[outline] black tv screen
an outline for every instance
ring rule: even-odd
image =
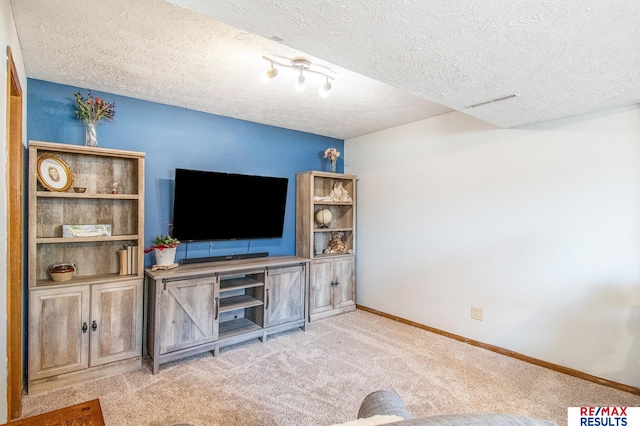
[[[283,232],[288,182],[288,178],[247,175],[176,168],[175,176],[173,236],[182,241],[248,240],[253,239],[282,238]]]

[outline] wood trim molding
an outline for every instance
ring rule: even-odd
[[[22,349],[23,337],[23,314],[22,305],[23,301],[22,258],[23,249],[22,245],[23,237],[23,187],[22,183],[23,169],[23,94],[22,90],[10,47],[7,47],[6,115],[8,166],[6,171],[8,216],[7,235],[8,244],[7,249],[7,349],[7,415],[9,420],[19,417],[22,411],[23,377]]]
[[[104,420],[99,399],[95,399],[90,401],[42,414],[27,418],[21,419],[8,423],[11,426],[28,426],[51,425],[60,425],[105,426]]]
[[[586,373],[559,365],[534,358],[506,349],[471,339],[431,327],[409,320],[361,305],[356,305],[358,309],[377,315],[405,324],[449,338],[513,358],[554,371],[591,382],[640,396],[640,388],[616,382]]]

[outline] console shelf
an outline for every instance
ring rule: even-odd
[[[222,280],[220,284],[221,291],[225,291],[256,287],[260,286],[264,286],[264,282],[260,282],[256,280],[249,277],[243,277],[241,278],[237,278]]]
[[[251,332],[262,330],[262,327],[248,319],[244,318],[240,318],[234,320],[225,322],[220,324],[219,333],[220,339],[230,338],[231,337],[245,334]]]
[[[263,301],[254,298],[248,295],[241,295],[237,296],[233,296],[220,299],[220,313],[232,311],[242,309],[263,305]]]
[[[294,256],[276,256],[205,263],[186,264],[170,270],[145,271],[148,293],[149,313],[146,348],[153,359],[153,373],[157,375],[161,364],[211,350],[217,357],[220,348],[256,338],[265,341],[267,335],[295,328],[306,330],[307,325],[308,259]]]

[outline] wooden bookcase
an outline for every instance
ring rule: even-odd
[[[28,365],[29,389],[47,388],[130,368],[142,366],[142,337],[144,213],[144,153],[46,142],[29,141],[29,181],[28,258],[29,310]],[[63,190],[50,190],[38,178],[38,160],[43,155],[59,159],[67,166],[72,184]],[[111,236],[63,236],[63,225],[92,225],[111,224]],[[59,263],[74,263],[76,275],[69,281],[51,281],[48,267]],[[121,275],[119,251],[125,246],[138,247],[129,274]],[[75,192],[72,187],[85,187],[84,193]]]
[[[346,312],[355,310],[355,284],[356,232],[356,188],[357,176],[328,172],[310,171],[297,174],[296,255],[311,258],[310,271],[309,317],[311,321]],[[349,252],[326,253],[332,235],[336,232],[340,233]],[[331,221],[319,223],[315,218],[320,210],[329,210]],[[339,197],[347,192],[348,197]]]

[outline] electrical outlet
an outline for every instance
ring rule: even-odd
[[[481,308],[472,306],[471,309],[471,318],[476,320],[483,321],[483,309]]]

